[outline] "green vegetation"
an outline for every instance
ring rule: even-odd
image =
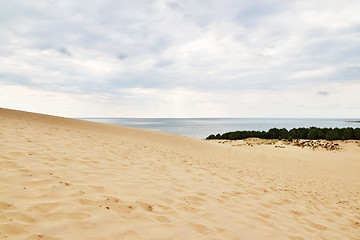
[[[241,131],[229,132],[222,134],[213,135],[209,135],[206,139],[218,139],[239,140],[252,137],[256,138],[267,139],[285,139],[291,141],[294,139],[325,139],[330,141],[333,140],[347,140],[351,139],[356,140],[360,140],[360,128],[323,128],[312,127],[308,128],[294,128],[290,130],[290,131],[284,128],[280,129],[276,128],[272,128],[267,131]]]

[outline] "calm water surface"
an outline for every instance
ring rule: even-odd
[[[354,127],[360,127],[360,123],[349,123],[344,121],[353,120],[359,120],[357,119],[291,119],[259,118],[81,118],[84,120],[99,122],[132,127],[155,130],[175,134],[198,138],[205,138],[211,134],[223,133],[232,131],[245,130],[253,130],[266,131],[272,128],[286,128],[288,129],[302,127],[309,127],[313,126],[318,127]]]

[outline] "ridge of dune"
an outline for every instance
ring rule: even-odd
[[[0,108],[0,116],[27,121],[35,122],[48,125],[52,125],[64,127],[68,129],[75,129],[105,134],[120,134],[123,138],[127,138],[128,141],[134,140],[138,142],[143,142],[148,144],[164,146],[165,143],[167,147],[181,148],[184,147],[190,147],[196,143],[198,148],[204,145],[204,141],[198,139],[172,134],[155,131],[124,126],[114,125],[70,118],[60,117],[49,115],[22,111],[2,108]]]
[[[265,145],[235,147],[230,145],[152,131],[39,114],[0,108],[0,239],[360,239],[360,141],[342,142],[342,149],[338,151],[328,151],[305,149],[289,146],[281,148]]]

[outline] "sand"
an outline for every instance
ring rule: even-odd
[[[163,133],[4,109],[0,110],[0,239],[197,239],[360,239],[360,141],[341,142],[341,149],[334,151],[298,147],[289,145],[276,146],[264,144],[247,145],[230,142],[225,144]]]

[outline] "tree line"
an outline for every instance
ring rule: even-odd
[[[214,135],[214,134],[209,135],[206,139],[220,139],[235,140],[239,140],[252,137],[254,138],[269,139],[283,139],[291,141],[294,139],[325,139],[330,141],[333,140],[360,140],[360,128],[350,128],[352,127],[344,128],[321,128],[313,127],[307,128],[301,127],[303,128],[295,128],[288,130],[285,128],[277,129],[279,128],[272,128],[267,131],[237,131]]]

